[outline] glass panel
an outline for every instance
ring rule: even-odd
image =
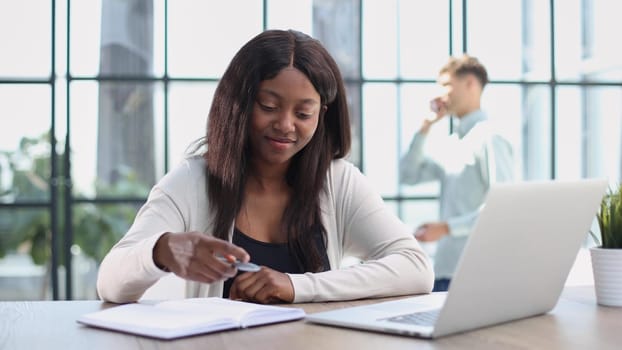
[[[51,173],[50,154],[50,140],[49,135],[51,115],[50,110],[50,87],[46,85],[0,85],[0,112],[4,121],[0,130],[0,202],[14,202],[39,200],[43,201],[49,199],[49,191],[48,184]]]
[[[19,209],[3,207],[0,210],[0,300],[36,300],[52,298],[50,270],[47,265],[51,262],[50,239],[50,219],[48,209]]]
[[[213,0],[201,1],[177,0],[168,2],[169,38],[168,54],[169,72],[171,76],[195,76],[220,77],[239,48],[262,30],[262,0],[243,1],[243,12],[240,8],[242,3],[237,1],[227,1]],[[223,27],[232,29],[223,31]]]
[[[523,41],[522,44],[522,79],[529,80],[549,80],[551,76],[550,66],[551,58],[550,16],[551,10],[548,2],[544,3],[538,0],[522,0],[524,12],[522,20]]]
[[[75,81],[71,83],[70,100],[71,106],[70,110],[71,116],[71,160],[73,192],[74,196],[83,197],[95,197],[96,193],[97,173],[97,151],[96,147],[97,133],[97,122],[99,98],[98,97],[98,84],[95,82],[89,82]],[[108,141],[112,143],[113,139]]]
[[[171,168],[177,165],[192,150],[190,147],[200,138],[205,137],[207,125],[208,116],[217,83],[171,83],[169,90],[169,163]]]
[[[487,67],[490,79],[517,79],[521,78],[522,38],[521,31],[522,25],[521,21],[523,14],[520,2],[516,0],[499,2],[494,0],[470,0],[467,5],[467,52],[479,58],[483,64]],[[500,15],[491,16],[492,13]]]
[[[336,62],[344,79],[360,80],[360,20],[359,16],[360,10],[360,1],[356,0],[323,0],[319,1],[315,0],[313,8],[313,36],[322,42]]]
[[[361,88],[359,83],[360,77],[360,40],[359,25],[360,1],[354,0],[343,1],[339,0],[314,0],[313,5],[313,29],[314,37],[321,41],[338,65],[343,78],[347,81],[356,81],[346,83],[346,92],[350,114],[352,142],[350,153],[346,158],[360,169],[361,165]]]
[[[408,150],[414,134],[419,130],[425,118],[430,117],[432,112],[429,109],[429,101],[435,96],[439,95],[439,87],[435,84],[402,84],[400,91],[400,103],[399,136],[400,140],[399,157],[403,156]],[[400,191],[403,196],[436,196],[439,191],[439,181],[434,181],[415,185],[407,184],[401,184]],[[436,135],[449,134],[449,119],[445,118],[437,123],[430,130],[430,140],[437,139]]]
[[[165,0],[153,0],[153,56],[152,54],[153,62],[153,75],[159,76],[163,75],[165,70],[165,56],[166,56],[164,44],[165,44]]]
[[[350,153],[346,158],[360,169],[361,169],[361,144],[362,140],[361,119],[361,85],[357,83],[346,84],[346,91],[349,111],[350,113],[351,135],[351,140],[352,140]]]
[[[126,233],[134,219],[140,205],[119,203],[106,205],[98,205],[87,203],[73,206],[73,230],[74,244],[71,249],[72,259],[73,295],[75,299],[97,299],[96,288],[97,269],[102,259],[116,242]]]
[[[267,0],[266,13],[267,11],[267,22],[266,27],[269,29],[281,29],[285,30],[290,29],[294,29],[308,34],[312,34],[312,26],[314,11],[314,0],[299,0],[295,1],[287,0]],[[327,1],[319,1],[321,4]],[[260,16],[259,12],[256,16]]]
[[[556,112],[558,116],[556,126],[555,135],[556,161],[555,165],[556,177],[562,179],[577,179],[582,178],[583,169],[584,147],[584,135],[583,131],[584,125],[582,109],[583,111],[583,106],[582,89],[578,87],[558,87],[556,94]]]
[[[406,1],[399,1],[399,49],[400,77],[415,79],[430,79],[435,80],[441,65],[446,61],[449,54],[449,10],[447,1],[430,1],[426,2]]]
[[[133,75],[144,76],[151,75],[153,69],[154,15],[153,2],[141,0],[107,0],[102,2],[101,13],[101,29],[100,45],[96,52],[99,57],[99,73],[105,75]]]
[[[162,86],[149,83],[119,83],[107,82],[99,84],[92,82],[74,82],[71,86],[71,118],[72,172],[74,196],[82,197],[105,196],[139,197],[145,196],[156,180],[155,150],[156,138],[161,136],[156,134],[155,105],[161,105],[162,101],[154,102],[154,92]]]
[[[464,52],[463,47],[463,16],[461,15],[463,12],[463,3],[466,7],[466,1],[462,0],[450,0],[451,4],[450,4],[452,11],[452,34],[451,32],[452,40],[452,54]]]
[[[586,123],[584,138],[586,142],[585,177],[607,177],[613,182],[619,182],[622,178],[621,174],[622,158],[621,146],[622,134],[622,87],[590,87],[585,89],[584,111]]]
[[[398,9],[396,0],[376,1],[371,1],[367,0],[362,2],[362,48],[363,76],[367,79],[392,79],[397,77],[397,29],[397,17]]]
[[[619,14],[622,10],[622,3],[618,1],[570,0],[556,3],[555,9],[556,19],[555,23],[556,35],[556,72],[559,80],[618,81],[622,78],[622,52],[619,45],[612,44],[619,41],[618,35],[622,30],[622,24],[619,20]]]
[[[88,1],[72,1],[70,9],[70,62],[71,74],[76,75],[85,75],[94,76],[99,72],[100,58],[100,51],[102,31],[102,7],[101,0],[94,0],[95,3]],[[108,1],[109,5],[117,1],[112,2]]]
[[[71,52],[71,74],[93,76],[99,73],[113,75],[124,74],[146,76],[154,74],[162,74],[163,40],[163,2],[136,0],[109,0],[105,1],[86,2],[78,1],[71,2],[70,14],[71,28],[70,38]],[[158,56],[157,69],[154,73],[154,56]],[[156,52],[154,54],[154,43],[158,43]],[[158,34],[158,41],[154,40],[154,33]],[[158,8],[155,12],[154,6]]]
[[[66,68],[67,66],[67,48],[66,44],[67,32],[67,1],[71,0],[55,0],[55,42],[54,41],[55,48],[55,67],[56,81],[63,79],[65,79],[67,72]]]
[[[619,182],[621,178],[622,158],[622,87],[558,87],[557,109],[559,118],[556,124],[556,139],[557,159],[556,163],[557,177],[572,179],[590,177],[606,177],[613,183]]]
[[[575,80],[580,78],[581,64],[581,59],[583,50],[582,43],[582,32],[581,28],[582,18],[581,4],[585,1],[581,0],[567,0],[560,2],[556,2],[554,14],[555,16],[555,58],[556,78],[559,80]]]
[[[588,80],[598,81],[599,80],[609,80],[618,81],[622,80],[622,51],[621,46],[613,43],[620,41],[619,35],[622,31],[622,25],[619,14],[622,13],[622,2],[618,1],[598,1],[592,0],[586,2],[586,6],[583,10],[586,15],[585,24],[587,33],[586,38],[586,45],[591,45],[587,48],[589,54],[584,57],[584,62],[585,72]]]
[[[550,95],[547,86],[530,86],[490,84],[485,89],[482,99],[482,109],[486,111],[496,130],[510,142],[513,148],[517,180],[546,179],[550,177]]]
[[[393,84],[370,84],[363,85],[363,159],[363,171],[383,196],[395,196],[397,192],[397,157],[389,155],[396,155],[398,150],[397,123],[397,87]]]
[[[20,1],[5,1],[0,4],[0,43],[2,43],[2,52],[0,56],[0,77],[36,77],[45,78],[49,77],[51,70],[51,2],[47,0],[25,0]]]
[[[551,178],[552,165],[551,150],[553,146],[551,138],[552,119],[551,112],[551,91],[548,86],[538,85],[521,87],[522,99],[521,115],[522,119],[513,119],[512,129],[506,127],[505,132],[514,146],[515,157],[519,179],[529,180],[546,179]]]

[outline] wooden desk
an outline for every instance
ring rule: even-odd
[[[247,329],[208,334],[169,341],[163,341],[86,327],[74,322],[79,315],[111,306],[100,301],[47,301],[25,302],[0,302],[0,349],[115,349],[253,349],[283,349],[287,350],[310,349],[380,350],[391,349],[508,349],[622,349],[622,308],[612,308],[596,306],[593,286],[567,288],[553,311],[544,315],[432,340],[427,340],[311,324],[302,320]],[[292,305],[304,308],[309,313],[379,301],[375,300]]]

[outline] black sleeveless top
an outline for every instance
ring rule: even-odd
[[[266,266],[277,271],[285,273],[292,273],[294,274],[307,272],[297,264],[295,258],[290,253],[287,243],[269,243],[256,240],[246,235],[235,227],[234,230],[232,240],[234,244],[246,250],[251,257],[251,262],[259,265]],[[326,247],[322,235],[318,232],[314,235],[321,255],[322,263],[322,271],[330,270],[330,266],[326,252]],[[223,291],[223,297],[228,298],[230,289],[233,282],[237,275],[225,281]],[[239,270],[238,275],[243,272]]]

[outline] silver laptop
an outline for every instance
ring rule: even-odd
[[[589,230],[607,187],[606,180],[591,180],[528,182],[496,185],[490,189],[485,203],[460,259],[458,266],[447,293],[435,293],[398,300],[311,314],[305,318],[309,322],[428,338],[433,338],[537,315],[550,311],[556,304],[579,249]]]

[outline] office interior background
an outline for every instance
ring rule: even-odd
[[[0,241],[0,300],[73,299],[96,299],[95,284],[98,263],[110,247],[125,233],[152,185],[187,154],[189,145],[204,135],[211,98],[222,72],[240,46],[264,29],[298,29],[321,40],[337,61],[346,80],[353,127],[353,148],[349,157],[370,179],[396,214],[411,227],[437,217],[438,183],[409,186],[399,184],[398,161],[424,118],[429,116],[428,101],[440,91],[435,81],[439,69],[449,56],[466,52],[479,58],[487,68],[491,81],[484,91],[482,106],[514,147],[518,179],[527,181],[605,177],[614,185],[620,180],[622,164],[622,49],[617,35],[622,32],[622,2],[611,0],[442,0],[436,1],[394,0],[171,0],[25,0],[0,2]],[[452,126],[447,120],[432,132],[450,133]],[[433,254],[434,246],[425,246]]]

